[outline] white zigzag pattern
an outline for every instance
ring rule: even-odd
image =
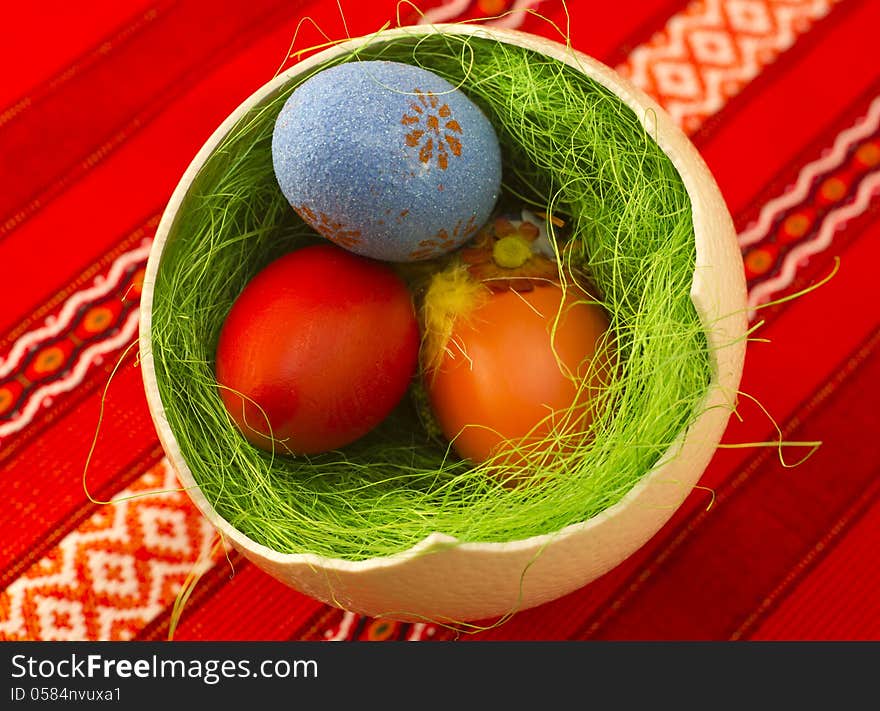
[[[51,560],[43,559],[8,586],[5,592],[9,602],[9,612],[6,620],[0,620],[0,637],[14,639],[28,636],[23,608],[26,597],[35,600],[40,640],[81,640],[89,638],[81,601],[85,597],[80,587],[89,583],[94,590],[125,595],[138,580],[130,578],[134,571],[134,552],[125,548],[132,542],[127,520],[133,508],[148,510],[151,502],[160,500],[166,507],[169,502],[188,510],[191,504],[179,490],[179,482],[165,459],[140,478],[139,484],[118,493],[111,504],[112,522],[95,530],[74,530],[55,547],[62,563],[56,572],[40,575],[38,570],[53,565]],[[117,636],[113,627],[120,622],[136,620],[144,624],[159,615],[168,605],[166,588],[168,580],[204,571],[214,562],[209,559],[214,530],[206,518],[199,517],[199,540],[191,541],[185,527],[176,526],[164,546],[154,541],[152,546],[160,554],[167,554],[168,549],[177,549],[181,561],[173,562],[156,558],[149,561],[149,590],[144,602],[127,607],[102,605],[97,608],[98,632],[96,639],[108,640]],[[78,558],[86,554],[92,576],[91,582],[83,583],[78,566]],[[129,578],[119,581],[102,577],[107,565],[113,565]],[[64,627],[55,626],[53,616],[59,612],[68,617]],[[101,544],[113,544],[113,550],[105,550]],[[96,519],[107,513],[103,510],[95,514]],[[149,490],[140,487],[155,483]],[[147,539],[142,544],[151,547]]]
[[[880,194],[880,173],[873,173],[861,182],[857,191],[855,200],[830,212],[815,237],[796,246],[785,256],[779,272],[776,276],[753,287],[749,295],[750,318],[754,318],[755,308],[766,301],[776,292],[788,286],[796,276],[799,266],[812,256],[824,250],[832,243],[834,233],[849,220],[863,213],[868,207],[875,194]]]
[[[678,124],[692,130],[698,127],[701,117],[717,112],[737,89],[755,77],[778,53],[791,47],[799,36],[816,20],[826,15],[838,0],[816,0],[785,3],[771,0],[746,4],[732,0],[706,0],[699,3],[692,3],[685,11],[674,16],[667,23],[664,34],[658,33],[651,42],[636,48],[617,70],[640,88],[649,92],[652,85],[651,75],[660,63],[676,63],[695,69],[699,80],[692,83],[690,96],[680,99],[660,96],[665,109]],[[707,38],[711,32],[717,33],[717,41],[724,45],[730,43],[739,59],[734,58],[724,67],[709,61],[694,63],[689,57],[689,48],[693,48],[692,37],[698,34]],[[724,18],[742,17],[742,10],[750,8],[756,11],[759,7],[772,14],[773,30],[762,36],[754,36],[755,28],[735,27],[731,30],[725,26]]]
[[[765,203],[760,212],[757,221],[739,234],[738,238],[740,246],[744,247],[759,241],[766,235],[775,219],[784,211],[802,202],[806,197],[816,177],[841,165],[845,159],[848,151],[853,145],[875,132],[880,126],[880,95],[871,102],[865,116],[850,128],[840,133],[836,138],[830,151],[817,160],[805,165],[801,170],[794,186],[780,196]]]
[[[149,254],[151,240],[146,240],[142,246],[123,254],[115,260],[106,276],[97,276],[94,281],[94,286],[77,292],[67,299],[59,313],[46,319],[45,326],[28,332],[20,337],[13,345],[6,358],[0,358],[0,377],[5,377],[14,369],[33,346],[62,332],[70,323],[77,310],[85,304],[103,297],[117,286],[126,269],[139,261],[146,260]]]
[[[37,389],[30,395],[26,404],[19,414],[0,426],[0,443],[3,437],[18,431],[28,425],[40,408],[50,404],[51,400],[46,399],[71,390],[79,385],[92,365],[100,363],[104,355],[121,348],[132,341],[137,331],[139,315],[136,310],[131,312],[119,332],[112,337],[95,343],[80,353],[72,369],[63,377]]]
[[[47,318],[46,325],[25,333],[14,343],[6,359],[0,359],[0,377],[4,377],[20,364],[24,356],[39,343],[54,337],[68,328],[80,308],[105,296],[117,287],[126,271],[132,266],[148,258],[151,240],[145,240],[140,247],[124,253],[114,261],[106,276],[97,276],[91,287],[79,291],[69,297],[57,315]],[[49,404],[53,396],[72,390],[81,383],[91,366],[102,363],[103,356],[125,346],[134,338],[138,324],[138,314],[133,310],[118,333],[112,337],[98,341],[78,354],[77,359],[70,371],[63,377],[37,389],[30,395],[23,409],[15,416],[0,426],[0,439],[26,427],[41,408]]]

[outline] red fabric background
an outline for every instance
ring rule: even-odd
[[[817,453],[795,468],[785,467],[774,447],[720,448],[700,483],[664,528],[628,561],[579,591],[476,633],[358,618],[285,588],[234,553],[216,557],[186,605],[174,639],[665,639],[880,639],[880,563],[874,554],[880,541],[880,335],[874,272],[880,255],[880,133],[877,120],[880,72],[870,61],[880,26],[880,4],[869,0],[751,0],[622,0],[599,4],[548,0],[526,4],[568,30],[573,46],[628,74],[681,120],[716,177],[741,235],[751,294],[758,295],[786,264],[793,270],[771,297],[793,293],[838,270],[828,283],[802,297],[756,312],[762,323],[749,347],[742,387],[747,396],[725,435],[724,444],[770,441],[777,436],[771,416],[790,441],[822,440]],[[0,86],[0,470],[3,488],[0,546],[0,639],[166,639],[176,594],[210,534],[185,497],[125,508],[89,501],[81,478],[104,401],[100,435],[87,475],[91,497],[104,501],[131,486],[141,491],[163,480],[163,454],[150,421],[132,343],[143,255],[175,183],[202,143],[233,108],[292,59],[286,56],[300,20],[299,49],[332,38],[370,33],[387,22],[419,22],[417,7],[456,19],[486,19],[525,4],[509,2],[343,3],[344,23],[334,2],[269,0],[102,0],[86,4],[38,3],[6,10],[7,37],[0,47],[0,65],[10,68]],[[505,19],[527,31],[555,36],[546,19],[516,12]],[[785,449],[786,462],[798,461],[805,451]],[[764,212],[773,216],[763,233],[756,229]]]

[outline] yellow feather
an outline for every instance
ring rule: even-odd
[[[450,266],[434,275],[431,280],[425,295],[422,307],[422,325],[424,330],[422,342],[421,360],[424,367],[428,372],[437,368],[445,355],[457,321],[462,318],[467,318],[488,296],[490,292],[483,284],[471,278],[466,267],[454,261]]]

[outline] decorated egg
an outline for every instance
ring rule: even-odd
[[[485,115],[462,91],[432,72],[408,64],[386,61],[353,61],[322,70],[297,87],[285,103],[275,123],[272,141],[273,168],[282,192],[295,211],[321,235],[347,250],[376,259],[399,262],[429,259],[451,251],[471,238],[490,216],[500,193],[501,153],[495,129]]]
[[[413,303],[407,286],[388,265],[353,254],[329,244],[318,244],[293,251],[268,265],[249,282],[233,304],[221,328],[216,353],[216,373],[221,399],[234,424],[250,442],[267,451],[297,454],[313,454],[347,445],[371,430],[385,418],[406,393],[417,366],[419,335]]]

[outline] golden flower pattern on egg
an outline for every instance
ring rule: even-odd
[[[412,112],[403,115],[401,122],[404,126],[413,127],[405,136],[406,145],[412,148],[419,148],[419,161],[428,166],[434,159],[441,170],[446,170],[451,156],[457,157],[461,156],[462,146],[461,139],[462,129],[459,123],[453,118],[451,110],[447,103],[442,103],[433,92],[424,92],[418,88],[413,90],[416,97],[409,106]]]
[[[302,204],[295,207],[295,209],[305,221],[315,228],[322,236],[341,247],[349,249],[361,243],[362,236],[360,230],[350,228],[323,212],[313,210],[306,205]]]
[[[420,260],[441,255],[451,250],[476,229],[475,216],[466,221],[462,220],[457,221],[451,233],[445,229],[441,229],[432,238],[420,241],[418,249],[412,251],[409,255],[410,260]]]

